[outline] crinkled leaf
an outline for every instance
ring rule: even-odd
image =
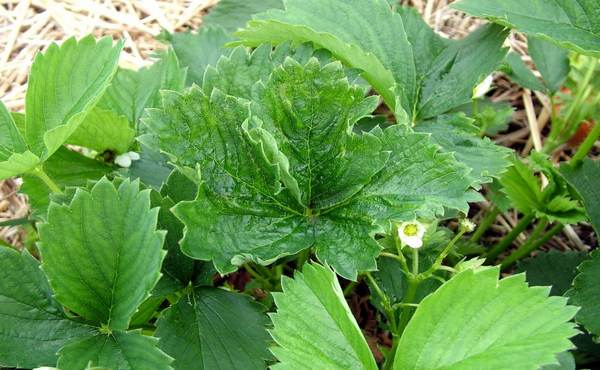
[[[95,181],[110,173],[113,169],[99,161],[87,157],[63,147],[58,150],[44,163],[43,168],[45,172],[55,183],[59,188],[64,190],[67,187],[85,186],[88,181]],[[23,177],[24,182],[20,190],[27,195],[30,204],[37,214],[44,215],[50,203],[50,195],[52,191],[40,178],[26,173]]]
[[[219,26],[230,32],[234,31],[245,26],[247,21],[251,19],[254,14],[262,12],[272,8],[283,8],[283,4],[282,0],[220,0],[214,8],[212,8],[208,14],[202,18],[202,26]]]
[[[135,135],[134,129],[130,127],[127,118],[112,111],[99,108],[93,108],[78,128],[67,141],[66,143],[85,147],[96,151],[102,153],[108,150],[116,154],[121,154],[127,152],[133,142]]]
[[[156,347],[158,339],[143,335],[138,331],[123,332],[114,330],[111,335],[96,333],[75,339],[60,350],[59,355],[58,367],[62,369],[82,369],[97,368],[118,370],[139,369],[173,369],[170,365],[173,359]]]
[[[347,369],[378,369],[365,339],[346,302],[342,291],[335,275],[329,268],[316,264],[305,264],[302,272],[296,271],[293,279],[286,277],[282,278],[283,293],[273,293],[278,312],[271,315],[274,327],[271,333],[278,346],[271,349],[280,363],[274,365],[272,369],[290,369],[309,368],[349,370]]]
[[[550,295],[562,295],[570,288],[577,273],[577,268],[587,257],[587,253],[573,251],[561,252],[553,250],[549,252],[538,252],[536,256],[518,262],[517,269],[520,272],[525,272],[527,281],[531,286],[551,286]]]
[[[570,68],[568,51],[552,43],[541,38],[530,36],[528,39],[528,51],[532,58],[538,70],[541,74],[545,84],[551,93],[558,91],[568,76]]]
[[[156,230],[158,209],[150,209],[149,191],[139,191],[139,183],[126,180],[117,188],[108,180],[102,179],[89,192],[80,188],[69,205],[50,204],[47,223],[40,225],[39,230],[41,242],[40,247],[43,257],[43,267],[56,294],[56,299],[68,308],[94,323],[106,325],[115,330],[125,330],[139,304],[146,298],[160,276],[160,268],[164,254],[162,247],[164,234]]]
[[[140,145],[140,159],[132,162],[131,166],[127,169],[122,169],[121,172],[125,177],[132,179],[138,179],[144,184],[158,191],[167,179],[173,168],[168,162],[168,157],[160,152],[158,143],[156,139],[148,135],[144,135],[138,138]]]
[[[186,83],[188,86],[194,83],[201,86],[207,65],[215,65],[221,56],[230,54],[232,51],[224,46],[227,42],[232,41],[232,37],[222,27],[203,27],[196,33],[189,32],[183,33],[163,34],[162,38],[172,46],[181,66],[187,68],[187,76]]]
[[[398,86],[402,106],[408,113],[412,113],[417,91],[416,70],[412,54],[412,48],[406,36],[401,16],[391,10],[388,4],[382,0],[286,0],[284,10],[272,10],[258,15],[248,23],[248,28],[236,33],[246,45],[257,46],[263,43],[271,43],[278,44],[289,40],[300,43],[311,41],[317,46],[327,49],[347,65],[364,70],[363,76],[383,98],[388,106],[393,109],[396,103],[396,98],[392,92],[393,87]]]
[[[514,28],[528,35],[536,36],[577,52],[594,56],[600,56],[600,7],[596,0],[579,0],[575,1],[563,0],[558,1],[552,0],[530,0],[525,2],[518,0],[463,0],[451,5],[456,9],[463,11],[471,15],[486,18],[491,21]]]
[[[513,164],[501,178],[501,183],[503,187],[502,191],[508,196],[516,208],[523,213],[530,214],[536,210],[543,207],[542,201],[543,197],[540,183],[531,170],[521,160],[513,159]]]
[[[216,288],[197,288],[179,300],[179,302],[164,312],[158,321],[155,336],[160,338],[159,347],[175,359],[173,366],[179,369],[208,369],[238,370],[265,369],[265,361],[271,359],[268,347],[271,341],[266,326],[269,321],[261,305],[252,301],[250,297]]]
[[[472,169],[469,175],[472,179],[474,186],[491,182],[494,177],[499,177],[510,165],[510,149],[494,144],[488,137],[480,138],[478,128],[474,126],[472,120],[460,114],[438,116],[434,119],[420,123],[414,128],[418,132],[430,133],[432,141],[441,146],[444,152],[453,153],[457,160]]]
[[[173,90],[178,91],[183,89],[186,78],[186,70],[181,68],[176,55],[171,49],[163,53],[159,54],[159,59],[149,67],[142,68],[136,71],[122,68],[119,69],[106,92],[98,105],[106,110],[110,110],[126,117],[132,127],[136,127],[139,120],[145,108],[160,106],[160,90]]]
[[[578,268],[579,272],[573,282],[573,288],[566,294],[570,296],[570,303],[580,307],[576,317],[576,321],[582,324],[586,330],[595,336],[600,336],[600,286],[598,283],[598,278],[600,275],[600,253],[596,250],[591,255],[591,259],[583,262]]]
[[[580,166],[573,166],[565,164],[560,167],[560,171],[570,185],[574,187],[581,197],[585,208],[597,234],[600,235],[600,189],[597,182],[600,178],[600,161],[585,158]]]
[[[96,105],[109,85],[116,71],[118,59],[123,43],[119,42],[114,47],[111,38],[103,38],[97,42],[92,36],[87,36],[78,42],[73,38],[68,39],[60,47],[53,43],[44,53],[37,54],[32,66],[29,78],[26,99],[26,141],[32,152],[44,159],[49,158],[77,129],[91,109]]]
[[[466,104],[456,108],[451,112],[463,112],[468,116],[475,120],[474,124],[480,129],[480,134],[495,135],[507,129],[513,117],[514,109],[510,103],[504,102],[493,102],[488,99],[477,99],[475,102]]]
[[[33,368],[43,366],[55,366],[57,359],[56,352],[70,339],[87,333],[91,328],[79,323],[67,319],[62,307],[52,296],[52,292],[44,275],[39,268],[38,262],[26,252],[20,253],[10,248],[0,247],[0,367]]]
[[[481,369],[485,368],[502,369],[534,369],[557,362],[556,355],[571,348],[572,344],[568,339],[577,333],[572,323],[567,322],[576,314],[576,307],[567,306],[565,297],[548,297],[548,289],[541,287],[528,287],[523,275],[515,275],[498,281],[499,267],[475,270],[470,269],[458,274],[422,301],[400,339],[394,362],[394,369],[402,370],[417,369]]]

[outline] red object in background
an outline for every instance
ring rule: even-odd
[[[567,142],[567,144],[571,147],[576,147],[582,143],[588,135],[591,130],[595,124],[594,122],[587,121],[583,121],[579,126],[576,132]]]

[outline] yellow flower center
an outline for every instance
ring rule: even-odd
[[[418,231],[417,225],[415,224],[409,224],[405,226],[403,231],[405,235],[410,236],[416,236]]]

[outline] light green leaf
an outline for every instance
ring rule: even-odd
[[[172,369],[170,364],[173,360],[156,346],[158,339],[143,335],[138,331],[127,332],[115,331],[108,335],[98,333],[78,338],[69,343],[59,351],[59,360],[57,366],[61,369],[81,369],[98,368],[118,370]]]
[[[135,130],[131,128],[126,117],[118,114],[112,111],[99,108],[94,108],[85,118],[79,127],[67,141],[70,144],[86,147],[102,153],[108,150],[116,154],[121,154],[127,152],[133,142],[135,135]]]
[[[247,21],[251,19],[252,15],[265,11],[272,8],[283,8],[283,4],[282,0],[220,0],[214,8],[212,8],[208,14],[202,18],[202,26],[219,26],[230,32],[236,31],[237,29],[245,26]]]
[[[473,89],[488,75],[497,68],[506,56],[507,49],[502,47],[509,31],[497,25],[487,25],[476,30],[460,41],[451,43],[435,60],[424,78],[420,92],[420,98],[418,110],[418,117],[422,119],[431,118],[470,101],[473,95]]]
[[[155,336],[160,338],[159,347],[175,359],[173,366],[182,370],[206,369],[223,370],[257,370],[266,368],[265,361],[271,359],[268,347],[271,341],[266,326],[269,322],[262,306],[252,301],[250,297],[216,288],[197,288],[180,299],[178,303],[166,310],[158,321]]]
[[[450,112],[462,112],[475,120],[475,125],[480,129],[480,135],[484,134],[490,136],[495,135],[507,129],[513,117],[514,109],[510,103],[504,102],[493,102],[488,99],[478,99],[473,102],[465,104],[454,109]]]
[[[257,46],[263,43],[278,44],[289,40],[299,43],[311,41],[318,47],[328,49],[337,58],[349,66],[363,70],[363,76],[383,98],[387,105],[393,110],[397,101],[392,90],[397,85],[402,107],[411,115],[415,104],[417,91],[416,70],[412,53],[412,48],[406,36],[401,16],[390,9],[389,5],[383,0],[286,0],[284,10],[273,10],[257,15],[254,20],[250,21],[247,28],[235,33],[247,46]]]
[[[42,165],[45,172],[56,184],[62,191],[67,187],[86,186],[88,181],[95,181],[112,172],[112,168],[99,161],[89,158],[63,147],[58,150]],[[20,190],[28,196],[29,203],[36,212],[41,215],[45,215],[50,202],[49,198],[52,191],[39,177],[28,174],[22,176],[24,182]]]
[[[275,369],[303,369],[308,368],[319,369],[360,370],[369,369],[376,370],[377,366],[365,339],[347,304],[335,274],[329,268],[315,264],[305,264],[302,272],[296,271],[294,278],[282,277],[283,292],[273,294],[278,310],[271,317],[275,327],[271,333],[278,346],[271,349],[280,362],[272,367]]]
[[[481,184],[491,182],[494,177],[499,177],[511,165],[510,158],[511,150],[507,148],[496,145],[487,137],[479,138],[479,128],[475,127],[472,120],[460,114],[440,115],[434,119],[420,123],[414,128],[418,132],[430,133],[432,141],[442,147],[444,152],[453,153],[457,160],[472,169],[469,175],[472,179],[472,185],[478,188]]]
[[[37,55],[31,68],[26,98],[26,141],[32,152],[44,159],[49,158],[77,129],[91,109],[95,106],[108,86],[117,68],[117,63],[123,42],[119,42],[114,47],[111,38],[104,38],[97,42],[92,36],[87,36],[78,42],[73,38],[68,39],[60,47],[55,44],[50,45],[46,52]]]
[[[543,208],[542,200],[543,196],[541,190],[541,184],[530,169],[521,161],[517,159],[512,159],[513,166],[509,168],[507,172],[501,177],[501,183],[503,187],[502,191],[506,194],[518,210],[526,214],[531,214],[537,209]]]
[[[550,295],[562,295],[570,288],[577,273],[577,268],[587,257],[587,252],[581,252],[571,251],[561,252],[553,250],[549,252],[538,252],[536,256],[518,262],[517,269],[520,272],[525,272],[527,281],[530,285],[537,286],[551,286]]]
[[[485,269],[467,270],[455,276],[422,301],[400,339],[394,362],[394,368],[399,370],[422,369],[432,370],[439,369],[496,369],[534,369],[557,362],[555,355],[571,348],[572,344],[568,339],[577,333],[573,324],[568,322],[576,314],[577,308],[566,305],[566,297],[548,297],[548,288],[527,286],[523,275],[515,275],[498,281],[499,267]]]
[[[31,170],[39,164],[40,160],[38,157],[29,151],[21,134],[11,114],[0,100],[0,179],[4,179],[12,177]]]
[[[106,179],[102,179],[89,192],[80,188],[69,205],[50,204],[48,222],[39,226],[40,246],[43,258],[42,267],[47,275],[59,301],[71,310],[93,323],[106,325],[113,330],[125,330],[138,305],[146,298],[160,276],[160,267],[165,253],[162,249],[164,234],[156,231],[158,209],[150,209],[149,191],[139,191],[139,183],[126,180],[117,188]]]
[[[160,106],[160,90],[170,90],[179,91],[183,89],[186,78],[186,71],[180,65],[174,51],[169,50],[158,55],[159,59],[149,67],[142,68],[136,71],[120,68],[116,74],[110,86],[97,105],[103,109],[112,111],[126,117],[132,127],[137,127],[138,122],[145,108]]]
[[[20,253],[10,248],[0,246],[0,367],[33,368],[43,366],[55,366],[57,359],[56,353],[69,339],[88,333],[91,328],[79,323],[67,319],[62,307],[53,299],[51,290],[45,277],[40,269],[37,261],[27,252]]]
[[[581,197],[585,208],[597,234],[600,235],[600,190],[598,186],[598,181],[600,178],[600,161],[594,161],[587,158],[578,166],[572,166],[564,164],[560,167],[560,171],[570,185],[574,187]]]
[[[541,38],[577,52],[593,56],[600,57],[600,9],[596,0],[559,1],[551,0],[530,0],[525,2],[518,0],[462,0],[452,5],[453,8],[463,11],[471,15],[486,18],[491,21],[506,26],[514,28],[526,34]]]
[[[571,352],[563,352],[557,355],[558,364],[542,366],[541,370],[576,370],[576,363],[574,357]]]
[[[201,86],[206,68],[210,65],[215,65],[221,56],[230,54],[232,50],[225,47],[226,43],[232,41],[232,37],[222,27],[203,27],[196,33],[187,32],[185,33],[175,33],[171,34],[165,33],[162,36],[163,40],[171,44],[176,54],[181,66],[187,68],[187,85],[197,84]]]
[[[570,303],[580,307],[576,317],[576,321],[582,324],[587,331],[595,336],[600,336],[600,286],[598,283],[598,278],[600,275],[600,252],[597,250],[591,254],[591,259],[583,262],[578,268],[578,273],[573,282],[573,289],[566,293],[570,298]]]
[[[559,90],[562,85],[565,81],[569,73],[570,67],[568,51],[544,39],[530,36],[528,39],[528,51],[532,58],[538,70],[541,74],[545,84],[550,92],[554,93]]]

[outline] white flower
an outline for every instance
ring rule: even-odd
[[[493,80],[493,76],[494,75],[490,74],[478,85],[474,88],[473,93],[473,98],[475,99],[483,97],[491,88]]]
[[[459,222],[459,226],[462,232],[463,229],[466,233],[469,233],[475,230],[476,226],[475,223],[474,223],[468,219],[461,219]]]
[[[420,248],[423,244],[423,237],[425,233],[425,226],[416,220],[411,222],[405,222],[400,225],[398,229],[398,235],[402,244],[414,249]]]
[[[114,162],[121,167],[128,168],[131,166],[132,161],[139,160],[140,158],[139,154],[135,152],[127,152],[116,157]]]

